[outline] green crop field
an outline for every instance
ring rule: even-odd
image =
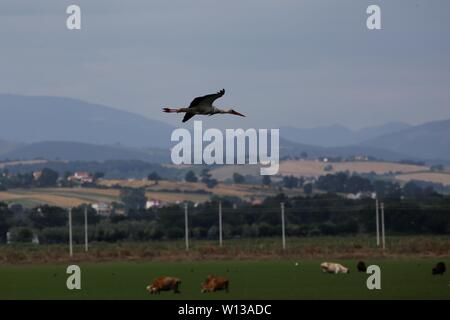
[[[80,263],[82,289],[70,291],[66,288],[66,264],[33,266],[0,266],[0,299],[182,299],[450,299],[450,273],[440,276],[431,276],[431,269],[438,259],[385,259],[379,260],[365,261],[369,264],[378,264],[381,268],[382,290],[368,290],[366,286],[367,274],[355,272],[356,260],[337,260],[352,269],[351,274],[325,274],[320,271],[318,260],[296,261],[287,260],[253,261],[153,262],[138,263],[132,262]],[[159,295],[150,295],[145,289],[152,279],[162,275],[170,275],[178,277],[182,280],[181,293],[163,292]],[[208,274],[222,275],[230,278],[230,293],[221,292],[204,294],[200,293],[200,284]]]

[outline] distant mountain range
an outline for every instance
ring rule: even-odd
[[[169,137],[173,129],[170,125],[135,114],[100,105],[69,98],[13,95],[7,94],[0,94],[0,111],[2,122],[0,126],[0,139],[8,141],[17,141],[25,143],[30,143],[46,141],[62,141],[79,142],[103,145],[112,145],[119,144],[132,147],[149,147],[168,148],[170,139],[161,139],[157,137]]]
[[[309,158],[326,157],[341,157],[343,158],[358,155],[365,155],[388,161],[398,161],[411,158],[409,156],[398,152],[385,149],[362,145],[358,145],[335,147],[326,147],[307,145],[289,141],[289,140],[282,138],[280,140],[280,157],[290,156],[293,157],[298,156],[300,158],[305,151]]]
[[[395,151],[415,158],[427,160],[450,160],[450,120],[444,120],[442,121],[435,121],[412,127],[393,133],[386,134],[376,137],[364,142],[362,145]]]
[[[139,160],[154,163],[165,163],[170,162],[170,153],[169,149],[150,148],[145,149],[141,148],[125,147],[119,145],[115,146],[97,145],[77,142],[57,141],[52,141],[48,142],[39,142],[27,144],[23,144],[14,148],[8,152],[0,152],[0,160],[26,160],[35,159],[58,160],[81,161],[131,160]],[[377,158],[393,161],[396,161],[408,158],[407,156],[394,152],[367,146],[329,147],[323,147],[300,144],[281,138],[280,141],[280,156],[301,156],[304,151],[311,158],[323,156],[330,157],[345,157],[353,155],[370,155]]]
[[[0,159],[31,159],[42,158],[50,160],[128,160],[132,159],[153,162],[168,162],[170,156],[169,149],[171,145],[169,138],[173,129],[170,125],[138,115],[104,106],[67,98],[25,96],[4,94],[0,96],[0,113],[2,117],[0,128]],[[310,157],[327,156],[345,157],[355,155],[366,155],[387,160],[429,160],[450,162],[450,120],[426,123],[418,126],[412,126],[404,123],[394,122],[381,126],[366,128],[356,131],[340,126],[335,126],[306,129],[287,127],[281,128],[280,152],[282,156],[294,156],[306,152]]]
[[[167,149],[159,149],[155,148],[143,149],[139,149],[130,147],[97,145],[77,142],[57,141],[49,142],[37,142],[20,146],[6,153],[0,154],[0,159],[34,159],[57,160],[82,161],[95,161],[118,160],[139,160],[154,163],[164,163],[170,161],[170,155]]]
[[[13,150],[19,146],[19,144],[14,143],[6,141],[0,139],[0,156],[9,152]]]
[[[313,145],[324,147],[340,147],[360,144],[365,141],[387,134],[398,132],[402,130],[410,128],[411,126],[405,123],[399,122],[391,122],[384,125],[368,127],[355,131],[343,126],[337,125],[327,126],[312,128],[304,128],[284,127],[280,128],[280,133],[282,137],[288,140],[302,144]]]
[[[358,131],[352,131],[344,127],[338,126],[324,127],[309,129],[303,129],[289,128],[281,129],[281,136],[296,143],[304,143],[303,141],[313,142],[317,145],[321,145],[330,155],[351,153],[369,155],[388,160],[419,160],[423,161],[432,160],[433,162],[440,161],[448,163],[450,160],[450,120],[445,120],[441,121],[435,121],[415,126],[408,125],[403,123],[391,123],[381,126],[362,129]]]

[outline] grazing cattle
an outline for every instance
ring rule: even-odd
[[[359,261],[357,265],[357,268],[358,272],[364,272],[364,274],[367,270],[367,268],[365,262],[361,261]]]
[[[151,285],[147,286],[147,290],[152,294],[160,294],[160,291],[169,291],[173,290],[174,293],[180,293],[179,288],[180,283],[181,285],[181,280],[177,278],[173,277],[172,277],[162,276],[164,277],[159,277],[155,279]]]
[[[226,290],[224,291],[229,292],[229,280],[223,277],[217,276],[213,276],[209,275],[206,280],[202,285],[202,289],[201,291],[202,293],[209,292],[213,292],[221,290]]]
[[[338,263],[327,262],[323,262],[320,266],[323,272],[330,273],[338,274],[339,273],[349,273],[350,271],[349,269]]]
[[[444,262],[439,262],[432,270],[432,274],[435,275],[442,275],[444,274],[446,270],[446,266]]]

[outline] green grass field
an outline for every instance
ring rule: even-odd
[[[367,274],[355,272],[356,260],[338,260],[352,269],[350,274],[331,275],[322,273],[319,267],[320,260],[297,261],[299,265],[295,267],[295,261],[272,260],[267,261],[162,262],[128,263],[122,262],[100,263],[81,263],[82,275],[82,289],[70,291],[66,288],[66,265],[18,266],[0,266],[0,299],[148,299],[152,300],[163,299],[450,299],[450,273],[443,276],[431,276],[431,268],[439,259],[401,259],[397,260],[367,260],[367,264],[378,264],[382,271],[382,290],[369,291],[366,286]],[[181,294],[177,295],[170,292],[163,292],[159,295],[150,295],[145,289],[152,279],[162,275],[173,275],[182,279]],[[208,274],[224,275],[230,279],[230,293],[221,292],[205,294],[200,293],[200,284]]]

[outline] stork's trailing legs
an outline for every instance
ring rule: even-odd
[[[169,108],[165,107],[164,109],[163,107],[163,112],[168,113],[178,113],[187,112],[187,108]]]

